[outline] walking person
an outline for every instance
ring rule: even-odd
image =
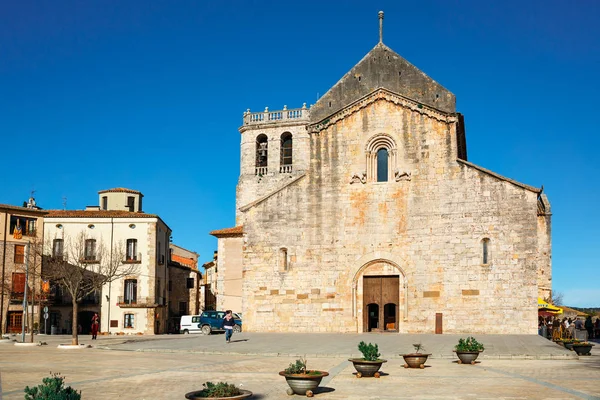
[[[587,316],[585,320],[584,326],[587,331],[588,335],[588,339],[590,339],[594,338],[594,327],[591,316]]]
[[[96,340],[99,328],[99,317],[97,313],[96,312],[92,318],[91,332],[92,334],[92,340]]]
[[[225,335],[226,343],[230,343],[233,332],[234,326],[235,326],[235,322],[231,310],[227,310],[224,318],[222,324],[222,326],[225,330]]]

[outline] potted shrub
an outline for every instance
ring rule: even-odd
[[[577,354],[578,355],[591,355],[591,350],[594,345],[595,344],[585,341],[583,342],[574,342],[572,345],[573,349]]]
[[[248,398],[253,394],[251,391],[240,389],[234,385],[226,382],[220,382],[216,383],[210,382],[203,383],[203,389],[198,391],[190,392],[185,395],[185,398],[189,400],[205,399],[207,398],[215,400],[236,400]]]
[[[473,337],[470,336],[465,339],[464,338],[460,338],[458,343],[455,347],[455,351],[459,359],[458,364],[469,364],[474,365],[477,358],[480,352],[484,351],[484,346],[480,343]]]
[[[64,378],[57,373],[49,377],[43,378],[42,384],[32,388],[28,386],[24,389],[25,395],[25,400],[43,400],[47,399],[64,400],[81,400],[81,392],[78,392],[69,386],[67,387],[64,386]]]
[[[573,351],[573,344],[581,342],[579,341],[581,340],[573,339],[563,339],[563,346],[569,350]]]
[[[415,351],[414,353],[402,354],[405,361],[404,368],[419,368],[423,369],[425,367],[424,365],[427,359],[430,354],[421,353],[421,350],[425,350],[421,343],[413,344]]]
[[[367,344],[363,341],[361,341],[358,346],[359,351],[363,354],[363,358],[353,358],[349,359],[353,364],[357,372],[356,376],[357,378],[366,377],[372,377],[379,378],[380,376],[379,370],[384,362],[388,360],[378,358],[382,355],[378,351],[378,344]]]
[[[311,370],[307,369],[306,364],[306,359],[300,358],[294,363],[290,363],[288,367],[284,371],[280,371],[279,375],[284,376],[290,388],[287,392],[289,395],[296,394],[305,395],[308,397],[312,397],[315,390],[321,382],[322,378],[329,375],[327,371]]]

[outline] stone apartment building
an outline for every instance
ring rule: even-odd
[[[104,249],[103,257],[123,257],[121,266],[137,266],[135,273],[105,285],[100,293],[93,294],[79,306],[78,319],[84,333],[89,327],[93,313],[100,310],[100,331],[115,334],[159,334],[168,332],[168,320],[169,274],[168,269],[171,229],[158,215],[145,213],[142,208],[143,194],[139,191],[122,188],[99,191],[99,206],[89,206],[84,210],[49,210],[45,223],[44,236],[52,257],[66,257],[77,242],[78,235],[85,235],[85,249],[75,249],[83,252],[86,262],[100,262],[100,250]],[[60,301],[49,305],[50,317],[59,333],[71,332],[72,308],[62,292]]]
[[[168,301],[169,313],[168,331],[174,333],[179,332],[180,318],[184,315],[198,315],[202,309],[204,304],[204,294],[202,288],[202,275],[198,269],[198,254],[171,243],[169,244],[170,258],[168,266],[169,280],[168,285],[169,297]]]
[[[380,42],[311,107],[244,113],[241,133],[241,165],[236,198],[236,227],[212,232],[218,239],[218,297],[228,292],[227,282],[239,281],[245,331],[360,332],[537,333],[537,297],[547,297],[551,290],[551,207],[542,189],[517,182],[468,161],[464,118],[455,108],[455,96],[382,42],[382,12],[380,16]]]
[[[40,319],[40,302],[43,298],[43,291],[45,287],[42,283],[40,276],[42,256],[41,251],[43,240],[43,222],[46,212],[36,206],[34,198],[32,197],[22,207],[3,204],[0,204],[0,258],[1,262],[0,291],[0,319],[1,323],[0,334],[21,332],[23,319],[26,321],[26,330],[39,329],[38,323]],[[25,316],[23,304],[26,289],[27,288],[28,312]]]

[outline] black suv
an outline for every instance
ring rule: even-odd
[[[204,311],[200,317],[200,321],[199,325],[204,335],[210,335],[213,331],[218,332],[223,332],[222,323],[225,316],[225,311]],[[235,324],[234,329],[233,329],[236,334],[242,331],[242,321],[240,316],[233,312],[233,316]]]

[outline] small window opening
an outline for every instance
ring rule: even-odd
[[[377,151],[377,182],[388,182],[388,151],[386,148],[382,148]]]
[[[358,81],[361,81],[361,76],[359,76],[358,79]]]
[[[280,270],[283,271],[288,271],[288,253],[287,248],[281,248],[280,251]]]
[[[490,239],[485,237],[482,241],[482,264],[489,264],[490,259],[489,250]]]

